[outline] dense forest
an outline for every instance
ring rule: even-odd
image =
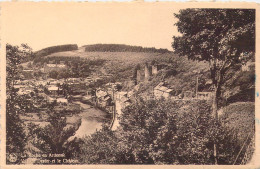
[[[68,44],[64,45],[61,45],[48,47],[35,52],[35,57],[38,58],[36,57],[41,57],[46,56],[53,53],[67,51],[78,50],[78,48],[77,44]]]
[[[88,45],[84,46],[86,52],[149,52],[160,53],[164,53],[171,52],[167,49],[161,49],[163,48],[158,49],[154,48],[150,48],[138,46],[133,46],[121,44],[95,44],[93,45]]]

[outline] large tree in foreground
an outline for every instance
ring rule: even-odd
[[[174,36],[172,46],[175,52],[176,53],[182,56],[187,56],[189,59],[203,61],[208,61],[209,63],[211,73],[211,77],[214,87],[214,97],[212,106],[213,114],[217,122],[218,118],[218,100],[221,95],[221,89],[225,80],[225,75],[230,68],[235,64],[240,63],[245,63],[249,58],[254,57],[255,47],[255,10],[251,9],[186,9],[184,10],[180,10],[178,14],[174,14],[178,21],[175,25],[177,26],[178,30],[182,35],[180,36]]]

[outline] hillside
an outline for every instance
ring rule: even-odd
[[[181,87],[182,89],[184,79],[186,78],[190,79],[186,82],[193,84],[189,87],[185,87],[185,89],[190,90],[194,83],[196,79],[196,75],[199,71],[203,74],[208,71],[207,63],[201,62],[197,62],[191,61],[184,57],[180,57],[176,55],[172,52],[164,53],[140,52],[85,52],[82,47],[78,50],[52,53],[52,54],[45,56],[45,58],[53,59],[62,58],[79,58],[91,60],[103,60],[105,61],[102,67],[103,72],[114,75],[113,81],[123,81],[132,79],[134,72],[134,68],[138,63],[141,67],[143,72],[145,63],[149,63],[154,62],[164,65],[164,67],[161,72],[161,75],[154,77],[158,83],[163,80],[167,80],[171,85],[171,83],[175,84],[178,82],[177,88]],[[176,74],[171,73],[177,71]],[[177,75],[173,77],[172,75]],[[162,79],[163,75],[165,77]]]
[[[117,145],[129,146],[129,153],[137,150],[136,145],[150,148],[144,151],[157,152],[157,147],[164,144],[163,150],[173,158],[176,153],[179,160],[178,164],[207,164],[211,162],[213,139],[218,139],[219,164],[243,164],[249,162],[254,150],[254,94],[255,88],[254,84],[255,76],[254,68],[241,69],[241,65],[236,65],[228,72],[219,104],[219,123],[217,130],[212,115],[212,85],[210,81],[209,63],[189,60],[185,57],[180,57],[172,52],[163,53],[155,52],[86,52],[84,46],[76,50],[56,52],[50,54],[19,65],[22,81],[20,86],[25,87],[37,86],[36,90],[28,93],[28,99],[36,101],[38,107],[31,106],[30,114],[44,108],[49,110],[53,103],[57,104],[54,110],[61,117],[54,117],[55,124],[50,124],[55,132],[57,119],[73,113],[78,119],[78,113],[83,110],[84,115],[89,115],[92,108],[104,111],[108,120],[94,122],[100,127],[102,122],[104,128],[92,126],[92,123],[81,121],[80,128],[72,129],[83,133],[81,138],[76,139],[77,144],[60,150],[68,153],[68,157],[79,157],[85,163],[96,163],[100,160],[105,164],[120,163],[122,152]],[[83,136],[88,128],[94,128],[93,133],[88,136]],[[113,129],[117,116],[119,116],[118,126]],[[57,102],[47,104],[51,98],[55,99],[56,96]],[[156,163],[158,162],[144,159],[145,163]],[[91,119],[100,115],[93,112],[93,117],[87,116]],[[138,137],[138,142],[132,142],[133,137]],[[104,158],[100,159],[99,155],[108,153]],[[46,111],[47,116],[51,117],[51,111]],[[40,128],[47,132],[52,131],[47,128]],[[38,92],[45,97],[37,98]],[[40,123],[46,122],[39,116]],[[48,141],[42,145],[53,144]],[[75,154],[75,152],[83,152],[83,154]],[[172,143],[172,149],[167,146]],[[25,79],[29,83],[22,83]],[[196,97],[201,93],[203,97]],[[139,163],[137,160],[130,163]],[[205,93],[210,96],[205,98]],[[50,132],[51,137],[56,138]],[[30,138],[32,142],[34,142],[34,138]],[[56,88],[57,92],[52,91]],[[39,144],[34,146],[38,148]]]
[[[82,59],[84,60],[101,61],[102,63],[95,67],[94,71],[100,75],[111,75],[111,77],[104,82],[125,82],[124,89],[129,90],[133,89],[133,85],[128,83],[129,81],[133,80],[134,75],[134,71],[137,65],[139,65],[141,69],[141,75],[144,76],[144,70],[145,64],[156,64],[161,67],[158,71],[158,75],[151,76],[149,81],[145,83],[141,82],[138,87],[138,93],[145,95],[152,92],[153,88],[157,86],[161,82],[165,82],[169,88],[174,89],[176,93],[182,94],[186,91],[195,92],[197,77],[199,80],[199,91],[210,91],[209,86],[205,86],[206,81],[210,80],[210,74],[207,62],[201,62],[188,60],[186,57],[180,57],[169,51],[165,53],[153,52],[122,52],[124,49],[132,47],[125,45],[116,45],[108,52],[93,51],[93,52],[85,51],[88,49],[96,49],[96,47],[100,45],[87,45],[79,48],[77,50],[57,52],[52,53],[41,58],[35,59],[36,63],[41,61],[41,66],[47,60],[61,60],[70,58],[73,61]],[[229,73],[230,78],[225,86],[224,96],[227,100],[223,100],[224,102],[228,101],[228,103],[239,101],[254,101],[254,79],[250,78],[254,76],[254,71],[241,72],[240,69],[241,65],[237,65],[236,68]],[[115,48],[116,47],[119,52],[112,52]],[[109,45],[102,45],[105,50]],[[242,93],[247,93],[246,97],[242,96],[246,95]],[[135,50],[135,47],[131,48]]]

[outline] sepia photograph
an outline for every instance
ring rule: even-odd
[[[6,166],[49,165],[188,165],[255,165],[258,157],[256,153],[256,124],[258,124],[255,101],[259,94],[256,90],[256,30],[257,12],[256,4],[225,7],[225,5],[196,6],[166,3],[79,3],[46,3],[13,2],[1,4],[1,46],[6,54],[1,55],[2,74],[1,72],[1,93],[1,119],[1,139],[1,155]]]

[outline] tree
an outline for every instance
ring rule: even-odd
[[[203,61],[207,61],[209,64],[211,74],[211,78],[214,86],[214,97],[212,105],[213,116],[214,116],[217,123],[218,119],[218,101],[221,95],[222,86],[226,80],[225,73],[235,64],[240,63],[244,63],[254,56],[255,48],[255,10],[249,9],[184,9],[174,16],[180,20],[175,24],[178,28],[178,30],[183,36],[174,36],[172,46],[177,54],[188,57],[189,59]],[[216,162],[217,164],[217,157]]]
[[[49,71],[49,76],[50,78],[57,79],[59,74],[59,72],[54,70],[50,72]]]
[[[120,163],[120,159],[123,159],[122,154],[118,153],[118,143],[119,141],[116,136],[114,132],[109,129],[105,126],[103,126],[102,130],[96,132],[89,136],[86,136],[80,146],[80,151],[78,151],[80,161],[84,164],[111,164]]]
[[[41,152],[45,153],[60,154],[64,153],[66,158],[71,156],[72,152],[71,151],[67,151],[67,147],[72,144],[71,143],[68,139],[75,134],[75,133],[81,124],[81,121],[79,121],[72,127],[67,127],[66,118],[62,117],[62,112],[64,115],[64,111],[59,113],[52,110],[53,114],[51,114],[49,118],[50,124],[44,127],[40,127],[39,125],[32,124],[28,127],[29,129],[29,133],[31,137],[31,140],[34,146],[36,146]],[[50,161],[54,158],[48,157]],[[76,140],[72,140],[73,142]],[[76,149],[76,144],[75,147]]]
[[[169,101],[163,100],[155,101],[157,100],[147,100],[149,101],[138,100],[137,102],[125,108],[123,111],[120,122],[121,129],[119,130],[120,134],[118,134],[120,141],[118,144],[125,152],[131,152],[135,158],[133,163],[142,164],[211,164],[213,163],[211,150],[208,145],[213,135],[213,129],[206,132],[211,126],[212,121],[209,115],[209,106],[204,102]]]
[[[20,119],[19,115],[25,112],[28,107],[23,104],[27,101],[24,96],[18,96],[17,92],[18,90],[14,88],[15,81],[20,79],[19,72],[19,65],[24,58],[30,57],[31,52],[27,45],[22,45],[21,47],[17,46],[13,46],[7,43],[6,48],[6,85],[6,138],[7,136],[6,145],[6,150],[7,154],[14,153],[23,154],[25,149],[26,141],[26,135],[24,129],[24,125]],[[22,159],[18,159],[17,163],[20,163]]]

